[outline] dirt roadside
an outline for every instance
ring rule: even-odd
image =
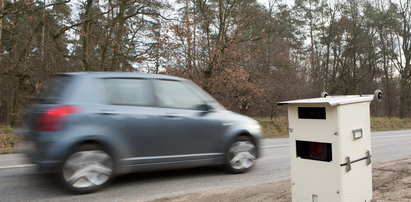
[[[232,201],[263,202],[270,202],[274,201],[279,202],[286,202],[291,201],[291,186],[289,180],[284,180],[282,181],[264,184],[244,188],[211,190],[199,193],[192,193],[161,198],[153,200],[151,202],[190,202],[194,201],[199,202],[227,202]],[[373,196],[376,200],[395,202],[411,202],[411,156],[410,158],[387,162],[373,164]]]

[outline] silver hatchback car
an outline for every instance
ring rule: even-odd
[[[195,84],[185,79],[162,75],[127,73],[64,73],[53,76],[48,89],[36,105],[32,106],[22,132],[25,142],[25,152],[30,160],[44,171],[57,172],[65,186],[71,190],[80,193],[92,192],[103,187],[116,175],[125,173],[215,165],[222,165],[231,173],[243,173],[252,168],[259,155],[259,141],[261,133],[260,125],[253,119],[224,109],[218,102]]]

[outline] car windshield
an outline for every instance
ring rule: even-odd
[[[188,83],[190,87],[196,90],[196,92],[199,92],[199,94],[205,101],[206,99],[207,104],[211,105],[214,109],[219,110],[226,110],[221,104],[210,95],[204,90],[200,87],[194,83],[190,81],[186,82]]]

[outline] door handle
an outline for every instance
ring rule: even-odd
[[[168,114],[164,115],[164,117],[174,119],[181,119],[181,116],[180,116],[176,114]]]
[[[115,113],[103,112],[102,112],[98,114],[105,115],[115,115]]]
[[[104,110],[100,112],[97,114],[104,115],[113,115],[117,114],[115,111],[111,110]]]

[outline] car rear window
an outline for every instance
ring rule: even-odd
[[[45,88],[45,90],[42,96],[41,97],[40,102],[44,104],[55,104],[59,102],[63,94],[65,89],[66,89],[70,82],[72,80],[70,76],[64,75],[54,75],[47,84]]]
[[[105,94],[107,99],[110,104],[117,105],[123,105],[144,106],[152,106],[154,103],[149,80],[141,79],[127,79],[123,78],[119,79],[113,78],[108,79],[104,79],[104,84]]]

